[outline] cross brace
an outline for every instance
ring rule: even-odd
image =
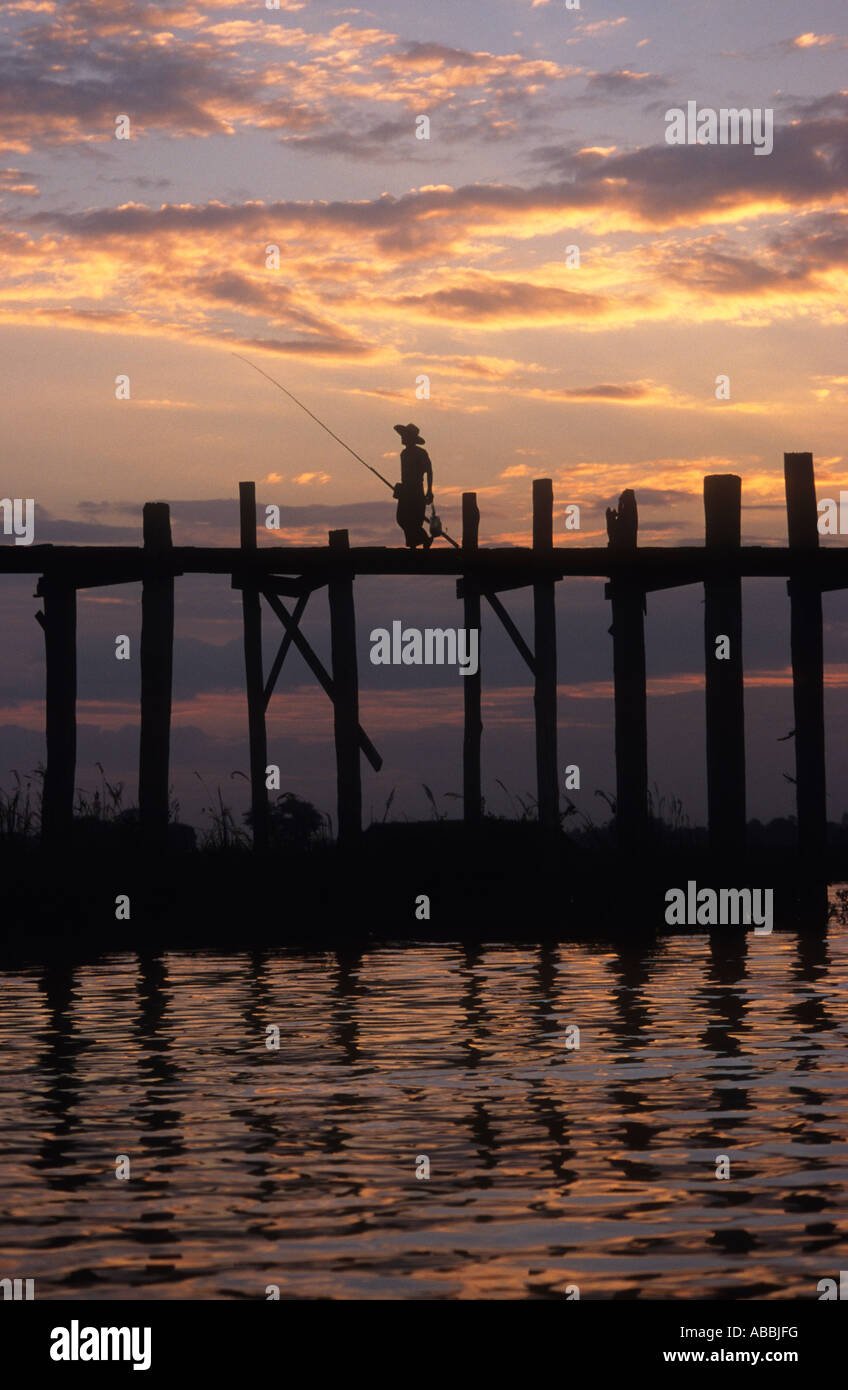
[[[501,622],[531,672],[535,675],[536,671],[535,657],[507,610],[490,587],[479,585],[475,586],[473,581],[460,579],[457,583],[457,597],[464,597],[475,588],[486,599]],[[521,583],[507,584],[502,587],[508,588],[525,587],[523,580]]]
[[[289,646],[293,644],[297,649],[330,699],[335,702],[335,687],[332,679],[300,630],[298,624],[309,596],[302,594],[293,614],[289,612],[274,593],[265,587],[260,591],[285,629],[285,635],[265,688],[266,707]],[[358,726],[359,746],[374,770],[379,771],[382,766],[382,758],[362,728]]]

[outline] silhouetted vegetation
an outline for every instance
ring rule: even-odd
[[[335,942],[361,938],[518,941],[651,934],[665,931],[664,895],[668,888],[695,879],[699,885],[775,886],[775,924],[819,931],[825,923],[805,915],[798,896],[799,864],[794,817],[749,823],[749,848],[743,859],[719,861],[710,849],[705,828],[691,825],[680,801],[653,791],[646,843],[638,853],[626,853],[617,843],[614,799],[600,788],[595,797],[611,814],[600,822],[565,797],[558,833],[540,828],[534,797],[513,794],[501,783],[508,804],[497,814],[487,809],[476,829],[447,814],[442,802],[462,800],[458,793],[421,784],[430,819],[391,818],[394,791],[354,849],[335,844],[331,818],[290,790],[270,797],[270,852],[253,854],[249,811],[241,816],[229,806],[222,786],[206,790],[201,830],[179,822],[179,806],[172,796],[166,846],[152,857],[143,847],[138,807],[125,804],[125,788],[96,765],[100,780],[76,792],[74,818],[67,844],[45,852],[39,841],[44,770],[13,775],[8,790],[0,790],[0,865],[5,889],[0,941],[4,952],[81,948],[80,943],[189,945],[240,946],[246,938],[275,942]],[[829,826],[828,876],[831,883],[848,883],[848,815]],[[830,921],[848,922],[848,887],[831,895]],[[119,894],[132,901],[129,920],[115,919]],[[427,899],[427,912],[416,913],[416,905]]]

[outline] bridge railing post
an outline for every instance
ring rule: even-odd
[[[347,847],[357,842],[362,833],[362,798],[359,730],[358,677],[352,569],[345,573],[340,566],[333,565],[328,586],[330,615],[335,746],[336,750],[338,801],[338,843]],[[349,537],[346,529],[329,532],[329,548],[341,561],[349,549]]]
[[[644,623],[645,593],[634,574],[617,574],[606,587],[606,596],[611,599],[612,613],[616,779],[616,825],[619,845],[622,849],[638,850],[646,840],[648,816],[647,713],[645,641]],[[638,514],[635,494],[629,488],[620,494],[618,510],[607,510],[607,523],[610,548],[623,557],[636,554],[638,533]]]
[[[67,844],[72,831],[77,731],[76,725],[77,659],[76,645],[77,611],[76,589],[72,581],[62,581],[44,577],[37,588],[44,601],[44,613],[37,615],[45,635],[46,685],[46,769],[43,788],[41,832],[43,846],[53,851]]]
[[[139,765],[139,817],[142,836],[149,848],[164,848],[167,842],[169,807],[169,759],[172,698],[174,619],[174,579],[166,564],[172,547],[169,506],[164,503],[146,503],[143,510],[144,574],[142,593],[142,619],[140,649],[141,693]]]
[[[246,682],[248,710],[252,834],[254,851],[263,852],[269,847],[269,813],[266,783],[267,756],[262,641],[262,619],[260,589],[245,572],[242,599]],[[239,482],[241,550],[244,556],[249,559],[257,550],[256,523],[256,497],[255,482]]]
[[[536,579],[533,586],[535,679],[534,697],[536,745],[538,823],[547,831],[559,828],[559,775],[557,761],[557,667],[555,581],[551,579]],[[533,483],[533,549],[536,556],[547,556],[553,552],[553,485],[551,479],[535,479]]]
[[[706,738],[709,843],[713,853],[735,857],[744,852],[746,833],[746,798],[741,576],[730,573],[705,581],[704,629],[705,645]],[[741,543],[741,478],[735,475],[713,475],[704,478],[705,544],[711,554],[719,556],[739,551]]]
[[[791,650],[795,728],[796,795],[799,850],[805,901],[817,920],[826,908],[826,792],[823,667],[824,660],[822,595],[819,580],[805,574],[795,574],[789,581]],[[801,557],[818,549],[818,516],[812,453],[786,453],[784,459],[789,547]]]
[[[478,641],[478,667],[476,673],[463,677],[464,707],[463,767],[463,794],[464,820],[467,825],[479,825],[482,817],[481,764],[481,747],[482,725],[481,703],[482,687],[480,662],[482,641]],[[475,492],[462,493],[462,550],[470,555],[477,553],[480,516]],[[481,603],[480,592],[476,578],[464,576],[464,625],[467,630],[476,629],[481,639]]]

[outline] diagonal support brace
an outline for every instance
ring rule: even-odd
[[[507,610],[495,594],[483,589],[483,594],[499,619],[532,673],[536,674],[536,662],[533,654]]]
[[[333,680],[299,629],[294,618],[274,594],[262,588],[262,593],[274,613],[282,624],[292,643],[297,649],[330,699],[334,701],[335,696]],[[358,727],[358,736],[360,748],[374,770],[379,771],[382,766],[382,758],[360,725]]]
[[[294,639],[290,630],[286,629],[278,651],[268,675],[264,690],[264,706],[266,710],[288,651]],[[297,627],[302,617],[308,602],[309,593],[301,595],[291,616],[292,623]]]

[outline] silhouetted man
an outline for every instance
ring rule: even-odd
[[[426,450],[420,447],[424,442],[415,424],[394,426],[404,445],[400,456],[401,466],[401,481],[393,490],[398,502],[396,518],[405,535],[407,547],[414,548],[421,544],[427,550],[432,543],[432,538],[423,529],[426,505],[433,503],[432,484],[432,465]],[[426,478],[426,493],[423,485]]]

